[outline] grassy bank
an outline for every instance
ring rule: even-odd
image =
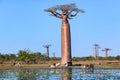
[[[21,62],[21,63],[20,67],[16,66],[14,66],[12,62],[5,62],[2,64],[0,64],[0,69],[9,69],[13,68],[11,69],[18,68],[50,68],[50,66],[51,64],[61,62],[59,61],[47,61],[43,63],[33,64],[26,64]],[[92,60],[94,61],[75,61],[71,62],[74,64],[72,65],[81,64],[94,64],[95,68],[116,68],[120,69],[120,61],[115,60],[115,61],[104,60],[96,61]],[[80,68],[80,66],[71,66],[74,68]]]

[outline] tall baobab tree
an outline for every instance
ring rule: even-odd
[[[107,59],[108,55],[108,51],[112,50],[108,48],[104,48],[106,49],[101,50],[105,52],[105,56]]]
[[[46,48],[46,57],[49,57],[49,47],[52,45],[48,44],[47,45],[43,45],[44,48]]]
[[[61,65],[68,64],[68,65],[72,65],[71,54],[71,38],[70,31],[70,27],[68,19],[72,19],[72,17],[74,17],[80,12],[82,12],[83,14],[84,11],[80,9],[76,8],[76,7],[74,3],[70,4],[62,5],[58,5],[56,6],[51,8],[45,9],[46,12],[50,12],[52,16],[54,16],[58,18],[62,19],[62,23],[61,34],[61,48],[62,56]]]
[[[94,56],[97,61],[98,59],[99,54],[98,51],[99,47],[100,48],[98,44],[94,44]]]

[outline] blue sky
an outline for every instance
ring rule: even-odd
[[[54,56],[53,55],[54,52],[56,56],[60,57],[61,55],[61,19],[56,18],[52,16],[49,16],[49,13],[45,12],[44,13],[44,9],[58,5],[63,4],[65,4],[76,3],[76,7],[77,7],[84,10],[86,12],[84,13],[80,13],[75,17],[73,19],[69,20],[71,26],[72,54],[73,58],[75,56],[79,57],[93,55],[93,44],[99,44],[100,48],[99,51],[99,55],[101,56],[105,56],[103,52],[101,50],[105,48],[109,48],[112,49],[109,53],[110,56],[115,56],[120,55],[120,40],[119,36],[120,32],[120,4],[119,6],[120,0],[0,0],[0,53],[4,53],[4,54],[8,53],[12,53],[17,54],[18,50],[28,49],[28,48],[33,52],[37,52],[46,53],[46,49],[42,47],[44,46],[43,45],[49,44],[53,45],[50,48],[50,56]]]

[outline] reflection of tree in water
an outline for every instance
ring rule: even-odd
[[[39,69],[41,70],[37,69],[31,69],[33,70],[29,69],[24,69],[26,70],[19,71],[18,74],[19,80],[36,80],[37,78],[42,79],[48,79],[49,77],[49,71],[44,69]]]
[[[39,73],[35,70],[31,70],[27,69],[25,70],[20,70],[18,71],[18,75],[17,75],[19,80],[36,80],[36,74]]]
[[[53,79],[58,79],[67,80],[71,80],[72,70],[69,68],[65,68],[67,69],[20,69],[16,70],[18,69],[10,70],[1,70],[0,73],[0,77],[2,78],[13,79],[14,80],[16,78],[18,80],[35,80],[39,79],[37,80],[41,79],[39,80]]]
[[[65,68],[67,69],[63,69],[63,71],[61,75],[62,75],[62,78],[61,76],[62,80],[71,80],[72,74],[72,69],[70,68]]]
[[[0,73],[0,78],[10,78],[8,79],[15,77],[16,75],[16,71],[6,70],[2,70],[1,68]]]
[[[72,69],[70,68],[63,68],[59,69],[52,69],[49,71],[50,73],[49,79],[53,78],[51,79],[55,80],[71,80],[72,74]]]
[[[0,78],[4,78],[15,80],[13,79],[17,78],[17,80],[36,80],[37,76],[39,76],[43,78],[48,78],[49,75],[48,74],[47,76],[48,72],[47,70],[42,71],[44,70],[30,69],[20,69],[16,70],[17,69],[13,70],[1,70],[0,73]],[[4,80],[5,79],[3,79],[3,80]]]
[[[120,74],[119,75],[120,70],[116,70],[112,69],[114,70],[108,69],[109,70],[102,69],[98,70],[100,69],[96,69],[93,73],[86,72],[88,73],[82,73],[82,70],[81,69],[77,69],[63,68],[65,69],[61,68],[63,69],[17,69],[19,70],[15,69],[5,70],[0,69],[0,80],[70,80],[74,79],[74,80],[78,79],[76,80],[82,80],[80,79],[85,80],[89,79],[92,80],[105,80],[103,79],[108,80],[108,79],[115,80],[119,80],[120,78],[119,76]]]

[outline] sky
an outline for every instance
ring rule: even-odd
[[[51,44],[50,49],[49,47],[50,55],[52,58],[54,52],[56,57],[60,57],[61,55],[61,19],[59,19],[53,16],[50,16],[50,13],[44,11],[44,8],[45,9],[58,5],[75,3],[77,8],[82,9],[86,12],[84,13],[78,13],[73,19],[69,20],[71,31],[71,39],[72,53],[72,57],[76,57],[91,56],[93,55],[93,52],[94,44],[99,44],[100,48],[99,49],[99,55],[104,57],[105,55],[102,49],[106,48],[110,48],[112,50],[110,51],[109,52],[109,56],[115,56],[120,55],[120,36],[119,38],[120,30],[120,0],[0,0],[0,53],[5,54],[14,53],[12,54],[17,54],[19,50],[29,49],[32,52],[37,52],[46,53],[46,49],[42,46],[44,45]]]

